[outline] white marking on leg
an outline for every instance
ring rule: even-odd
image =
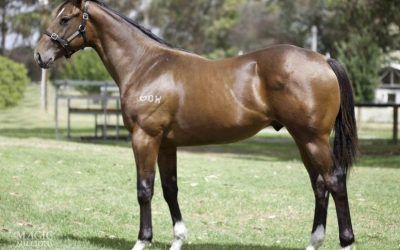
[[[132,250],[141,250],[145,249],[146,245],[150,244],[148,243],[150,242],[138,240]]]
[[[340,249],[342,250],[351,250],[356,248],[352,246],[354,245],[350,245],[348,246],[347,246],[343,248]]]
[[[57,18],[64,12],[65,8],[63,8],[59,13],[57,16]]]
[[[307,250],[316,250],[323,244],[325,237],[325,230],[323,225],[319,225],[313,233],[312,233],[309,245],[306,249]]]
[[[183,222],[177,222],[174,227],[173,230],[174,235],[174,239],[171,246],[170,250],[180,250],[182,246],[184,241],[187,237],[187,231],[186,227]]]

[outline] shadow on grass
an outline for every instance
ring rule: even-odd
[[[256,160],[269,162],[276,161],[291,161],[293,160],[300,161],[299,152],[291,137],[276,137],[273,135],[259,135],[246,140],[231,144],[214,145],[194,147],[182,147],[179,151],[203,154],[227,154],[231,157],[235,158]],[[394,145],[390,140],[380,139],[360,139],[360,156],[356,166],[368,167],[400,168],[400,144]],[[24,138],[55,139],[55,133],[53,128],[37,128],[27,129],[11,128],[9,129],[0,129],[0,136],[14,138]],[[125,147],[130,147],[130,144],[125,141],[102,141],[82,142],[78,137],[85,135],[93,135],[93,129],[87,128],[82,129],[74,129],[73,133],[74,139],[71,141],[92,144],[111,145]],[[67,141],[65,134],[65,130],[61,130],[62,140]]]
[[[246,140],[231,144],[212,145],[192,147],[183,147],[178,149],[181,151],[186,152],[210,154],[229,154],[232,158],[248,159],[264,161],[286,161],[299,159],[299,154],[296,146],[291,138],[282,138],[259,136],[257,136]],[[54,129],[48,128],[41,128],[25,129],[12,128],[8,129],[0,129],[0,136],[20,139],[33,138],[55,140],[55,133]],[[88,128],[86,129],[74,129],[73,134],[72,133],[73,139],[68,140],[65,135],[67,131],[63,130],[60,131],[62,141],[70,141],[91,144],[109,145],[125,147],[130,147],[130,144],[125,141],[104,141],[100,140],[92,141],[81,141],[80,136],[94,135],[93,129]]]
[[[0,248],[1,250],[1,246],[14,245],[18,244],[17,243],[16,241],[11,241],[6,239],[0,238]]]
[[[52,139],[56,139],[55,129],[53,128],[28,128],[30,129],[22,128],[2,128],[4,129],[0,129],[0,136],[6,137],[23,139],[26,138]],[[94,133],[94,129],[88,128],[85,128],[81,129],[77,129],[73,131],[76,135],[76,136],[89,134],[89,135]],[[62,129],[61,131],[60,129],[60,135],[63,136],[62,139],[66,140],[66,130]]]
[[[56,136],[54,128],[36,128],[28,129],[10,128],[6,128],[8,129],[2,128],[4,129],[0,129],[0,136],[4,137],[22,139],[33,138],[47,140],[56,140]],[[94,129],[90,128],[82,128],[78,129],[74,129],[72,133],[72,138],[68,139],[66,135],[67,133],[66,129],[60,129],[60,141],[65,141],[83,143],[97,144],[106,145],[114,145],[127,147],[131,145],[130,143],[126,143],[126,141],[122,140],[118,141],[114,140],[108,140],[85,141],[81,140],[81,136],[94,136]],[[120,134],[123,136],[123,133]]]
[[[301,159],[300,158],[298,150],[291,138],[276,138],[260,137],[256,136],[239,142],[230,144],[212,145],[180,148],[181,151],[194,153],[217,154],[229,154],[236,158],[266,161],[288,161]]]
[[[2,128],[4,129],[0,129],[0,136],[14,138],[21,138],[19,139],[26,138],[31,138],[50,139],[55,139],[55,134],[54,129],[48,128],[34,128],[30,129],[10,128]]]
[[[220,250],[229,250],[233,249],[244,250],[299,250],[304,248],[285,248],[277,246],[246,245],[236,244],[198,243],[192,244],[185,244],[182,249],[195,250],[202,250],[206,249],[215,250],[213,249]],[[65,240],[80,241],[84,242],[88,242],[92,245],[98,247],[104,247],[118,249],[131,249],[136,242],[118,238],[94,237],[82,237],[68,234],[61,237],[58,239]],[[171,243],[154,242],[149,249],[169,249]]]

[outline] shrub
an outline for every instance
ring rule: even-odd
[[[4,108],[11,107],[17,105],[22,98],[27,85],[29,83],[29,79],[27,75],[27,70],[24,65],[15,62],[7,58],[0,56],[0,108]]]

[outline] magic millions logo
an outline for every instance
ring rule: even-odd
[[[50,232],[42,231],[33,231],[31,232],[17,232],[16,231],[15,236],[17,240],[17,248],[38,249],[51,249],[52,247],[52,240],[53,236]]]

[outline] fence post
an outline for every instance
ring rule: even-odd
[[[59,94],[59,87],[57,84],[55,87],[55,119],[55,129],[56,139],[58,140],[60,139],[59,132],[59,116],[58,112]]]
[[[71,107],[71,100],[68,96],[67,103],[68,109],[67,124],[67,135],[68,139],[71,139],[71,115],[70,111]]]
[[[42,110],[46,111],[47,112],[47,78],[47,71],[46,69],[42,69],[41,84],[41,95],[41,106]]]
[[[396,105],[397,106],[393,106],[393,143],[396,144],[398,143],[398,106]]]

